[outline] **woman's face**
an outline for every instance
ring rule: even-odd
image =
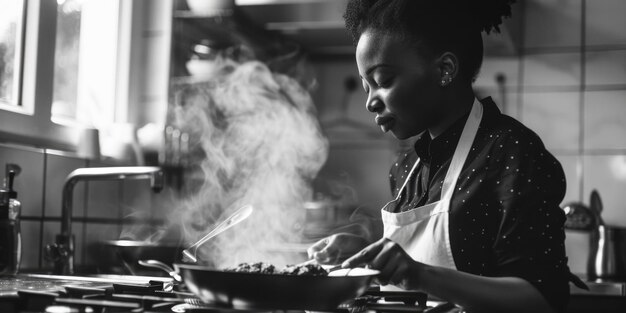
[[[384,132],[391,131],[396,138],[405,139],[414,136],[438,123],[441,118],[441,107],[438,103],[441,96],[441,74],[434,59],[428,59],[417,53],[417,49],[400,40],[398,36],[367,30],[361,36],[356,47],[356,60],[363,87],[368,95],[366,105],[367,110],[376,114],[375,122],[379,125]]]

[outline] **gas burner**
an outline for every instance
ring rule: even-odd
[[[51,278],[39,279],[28,278],[2,281],[5,286],[0,286],[0,311],[8,313],[70,312],[83,313],[114,313],[118,312],[147,313],[173,312],[178,313],[206,313],[291,312],[280,308],[268,309],[229,307],[208,303],[204,303],[191,293],[180,290],[170,291],[171,282],[159,280],[127,281],[104,281],[72,280],[67,277],[56,280]],[[428,312],[432,309],[426,305],[427,295],[423,293],[403,291],[393,292],[381,291],[377,288],[372,288],[363,295],[341,305],[332,312],[339,313],[376,312]],[[14,295],[8,296],[4,293],[12,288],[17,291]],[[7,299],[12,299],[11,306],[7,306]]]

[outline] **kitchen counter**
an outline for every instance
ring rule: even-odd
[[[52,292],[62,290],[68,285],[74,286],[91,287],[112,286],[113,283],[140,284],[145,284],[151,281],[159,281],[164,283],[171,282],[172,278],[140,276],[116,275],[80,276],[69,276],[38,274],[19,274],[15,276],[0,276],[0,298],[17,296],[17,290],[32,290],[44,292]]]
[[[621,313],[626,312],[626,282],[591,281],[585,281],[590,290],[581,289],[571,284],[570,285],[570,301],[566,312],[571,313]]]
[[[581,289],[571,284],[570,285],[570,295],[590,295],[613,296],[626,296],[626,282],[619,282],[597,281],[585,281],[590,290]]]

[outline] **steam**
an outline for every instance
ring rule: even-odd
[[[196,168],[186,175],[187,182],[192,182],[193,190],[184,203],[170,218],[171,222],[182,226],[185,242],[191,244],[206,234],[222,220],[245,204],[252,204],[255,210],[249,218],[205,244],[199,250],[198,259],[219,268],[233,266],[241,262],[270,262],[278,265],[302,261],[272,252],[273,248],[290,243],[299,242],[305,215],[303,203],[312,199],[312,181],[326,160],[328,152],[328,142],[321,132],[311,97],[294,78],[272,72],[265,64],[257,61],[238,62],[225,58],[216,60],[215,79],[195,86],[185,103],[174,111],[175,125],[190,134],[190,163]]]

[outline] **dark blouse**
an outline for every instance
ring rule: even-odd
[[[481,100],[484,109],[483,118],[451,199],[449,227],[451,246],[455,263],[458,270],[479,275],[495,277],[512,276],[526,279],[538,289],[558,313],[563,311],[569,297],[568,281],[569,273],[564,244],[564,214],[559,205],[564,196],[566,184],[561,164],[545,148],[539,137],[532,131],[513,118],[502,114],[490,98]],[[442,184],[468,115],[466,115],[432,141],[427,132],[417,139],[413,149],[402,154],[390,170],[390,180],[392,191],[395,198],[419,155],[421,161],[402,194],[400,204],[396,211],[402,211],[440,200]]]

